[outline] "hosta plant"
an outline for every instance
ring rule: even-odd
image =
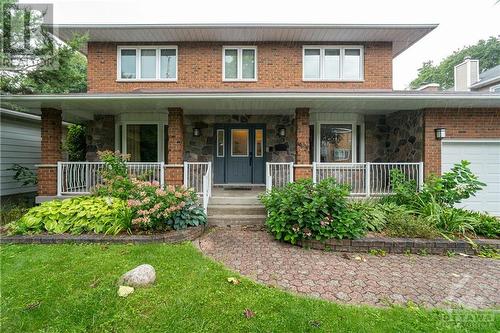
[[[32,208],[23,216],[18,220],[9,224],[9,231],[14,234],[40,233],[45,232],[53,234],[70,233],[76,234],[92,232],[95,233],[106,233],[115,234],[121,231],[129,229],[131,224],[131,212],[125,201],[117,198],[107,197],[83,196],[74,198],[62,200],[53,200]]]

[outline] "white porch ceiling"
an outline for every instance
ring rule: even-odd
[[[63,40],[70,40],[74,34],[88,34],[90,42],[229,42],[346,42],[393,42],[393,57],[398,55],[437,27],[437,24],[303,24],[149,24],[143,25],[139,24],[125,25],[114,24],[110,25],[52,25],[53,33]]]
[[[222,92],[214,93],[163,93],[151,94],[141,93],[119,94],[81,94],[59,95],[7,95],[1,96],[2,107],[9,109],[19,109],[31,114],[39,115],[41,108],[47,107],[61,109],[63,113],[63,120],[71,122],[93,118],[95,114],[109,114],[116,115],[125,113],[158,112],[164,112],[170,107],[182,107],[186,114],[289,114],[294,112],[295,108],[302,107],[310,108],[314,112],[351,112],[363,114],[382,114],[402,110],[411,110],[434,107],[445,108],[500,108],[500,94],[484,93],[437,93],[405,92],[341,92],[249,93]]]

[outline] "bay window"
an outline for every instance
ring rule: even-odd
[[[363,80],[363,46],[304,46],[303,51],[303,79],[313,81],[359,81]]]
[[[123,46],[117,48],[117,60],[118,72],[117,79],[120,81],[173,81],[177,80],[177,47],[173,46],[146,46],[142,47],[130,46]]]
[[[223,47],[223,81],[257,81],[257,51],[256,47]]]

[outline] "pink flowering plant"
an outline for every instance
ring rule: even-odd
[[[187,189],[182,186],[168,186],[163,190],[158,182],[151,182],[132,179],[134,187],[130,197],[127,203],[133,214],[132,225],[139,229],[148,230],[153,230],[182,229],[187,227],[200,225],[205,223],[206,219],[203,209],[199,206],[196,193],[191,189]]]
[[[164,190],[158,181],[145,181],[150,175],[134,176],[129,174],[126,163],[130,156],[119,152],[104,151],[98,153],[104,165],[100,173],[104,183],[95,190],[96,196],[116,197],[127,201],[127,208],[132,212],[132,230],[141,230],[150,231],[159,230],[182,229],[192,226],[197,226],[206,223],[206,216],[204,210],[200,207],[197,194],[191,189],[187,189],[181,186],[167,186]]]
[[[134,186],[131,179],[128,174],[126,163],[130,158],[130,155],[126,154],[122,154],[118,151],[114,152],[110,151],[97,152],[101,161],[104,162],[104,166],[100,169],[99,173],[102,178],[104,184],[95,188],[95,193],[100,196],[107,196],[119,198],[125,200],[127,200]]]

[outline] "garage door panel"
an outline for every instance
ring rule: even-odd
[[[471,162],[470,168],[473,173],[478,176],[479,180],[487,184],[487,186],[477,193],[476,196],[463,201],[459,206],[468,209],[480,211],[486,211],[492,214],[500,216],[500,142],[480,142],[446,141],[442,143],[441,155],[442,167],[442,172],[446,172],[452,168],[454,164],[459,163],[462,159]]]

